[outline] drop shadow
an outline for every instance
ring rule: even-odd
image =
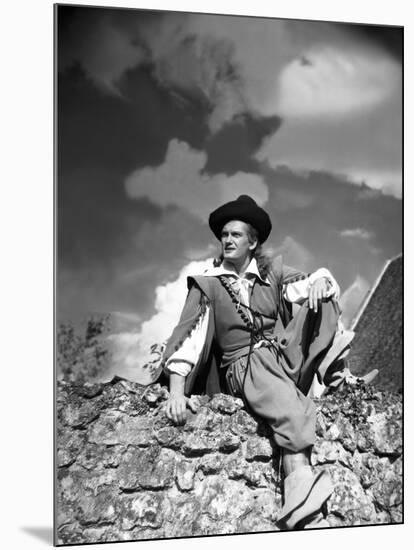
[[[26,533],[46,543],[51,546],[53,546],[53,527],[22,527],[21,530]]]

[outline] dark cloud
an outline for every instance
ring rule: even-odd
[[[309,263],[309,268],[314,269],[324,264],[336,274],[343,290],[352,284],[357,273],[369,281],[373,281],[386,261],[400,252],[402,247],[402,203],[399,199],[378,193],[370,199],[360,199],[361,188],[332,175],[320,172],[311,172],[306,176],[294,173],[287,169],[267,170],[263,174],[269,186],[269,201],[267,207],[273,220],[273,230],[268,244],[274,248],[279,247],[287,237],[292,238],[310,252],[312,259]],[[340,235],[343,230],[361,228],[371,235],[371,239],[345,239]],[[290,202],[288,207],[283,207],[284,194],[289,194]]]
[[[258,172],[260,169],[260,163],[252,157],[253,155],[261,145],[265,137],[277,131],[282,121],[279,117],[254,118],[250,113],[243,116],[238,117],[230,123],[226,124],[221,130],[207,139],[205,147],[208,156],[208,160],[204,171],[210,173],[224,173],[229,175],[241,170],[245,172]]]
[[[274,228],[268,244],[274,250],[281,250],[301,267],[311,269],[324,265],[334,272],[343,288],[349,286],[358,274],[369,282],[374,280],[386,259],[401,251],[401,201],[346,182],[329,174],[318,172],[299,175],[287,169],[273,169],[253,157],[266,137],[278,131],[282,119],[275,116],[265,118],[246,113],[223,125],[219,131],[212,135],[208,125],[212,107],[197,94],[160,85],[149,54],[146,58],[139,24],[156,25],[166,16],[161,13],[128,11],[60,6],[58,10],[59,67],[58,94],[58,179],[57,183],[58,215],[58,312],[60,317],[76,317],[89,311],[119,311],[137,314],[144,320],[153,314],[155,288],[174,279],[191,257],[203,257],[213,239],[208,227],[178,205],[162,208],[144,198],[130,200],[125,193],[124,180],[134,169],[162,166],[170,141],[175,139],[207,154],[206,173],[231,175],[241,172],[256,174],[264,179],[269,189],[269,200],[266,206],[273,220]],[[81,60],[89,46],[90,33],[102,16],[110,19],[112,28],[126,32],[127,40],[121,44],[132,58],[117,79],[116,92],[98,84]],[[359,29],[368,39],[397,50],[397,34]],[[359,239],[342,238],[341,231],[365,230],[371,238]],[[133,65],[135,47],[140,61]]]
[[[385,25],[381,26],[377,25],[356,25],[351,27],[357,35],[358,34],[381,46],[396,59],[402,61],[403,54],[404,30],[403,26],[389,26]]]

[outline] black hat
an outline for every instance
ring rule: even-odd
[[[209,225],[216,237],[220,240],[223,226],[228,222],[234,220],[239,220],[252,225],[258,232],[259,243],[263,243],[269,236],[272,226],[270,219],[267,213],[260,207],[256,203],[252,198],[246,195],[241,195],[236,200],[224,204],[212,212],[209,217]]]

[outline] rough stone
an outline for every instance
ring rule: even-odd
[[[219,454],[213,454],[211,455],[207,455],[201,458],[199,462],[199,468],[203,473],[208,474],[215,474],[219,472],[223,467],[224,461],[224,457]]]
[[[248,439],[246,443],[246,450],[245,452],[246,460],[250,461],[253,460],[270,460],[273,454],[273,449],[268,439],[261,437],[256,436]]]
[[[228,414],[233,414],[238,410],[244,407],[243,401],[241,399],[232,397],[224,394],[216,394],[210,402],[210,406],[212,410],[223,413]]]
[[[124,453],[126,448],[119,446],[109,446],[87,443],[77,458],[77,464],[88,470],[98,471],[107,468],[115,468],[119,465],[123,451]]]
[[[168,390],[164,387],[159,384],[155,384],[148,387],[143,394],[143,398],[150,406],[154,406],[160,402],[161,402],[169,398]]]
[[[63,431],[59,430],[57,437],[57,463],[58,467],[68,466],[74,462],[80,453],[84,446],[85,436],[84,432],[74,431]]]
[[[132,496],[124,496],[121,502],[119,513],[121,520],[121,528],[124,530],[130,530],[137,526],[142,527],[150,527],[154,529],[159,527],[163,524],[162,502],[163,498],[162,495],[151,493],[146,494],[139,494]]]
[[[94,420],[99,417],[101,411],[100,400],[87,400],[83,401],[79,400],[68,403],[67,406],[62,409],[60,414],[62,422],[68,426],[75,428],[84,428]]]
[[[168,426],[157,430],[154,434],[154,436],[160,446],[170,448],[176,450],[180,449],[183,443],[184,438],[181,430],[176,428],[172,426]]]
[[[95,422],[89,433],[88,438],[91,443],[111,445],[126,445],[147,446],[154,442],[151,419],[144,417],[128,417],[116,411],[114,412],[108,412]]]
[[[352,455],[337,441],[325,440],[318,440],[313,448],[312,457],[312,462],[315,464],[325,464],[338,462],[349,467],[351,464],[351,459]]]
[[[182,460],[177,463],[176,468],[176,480],[178,487],[181,491],[191,491],[194,487],[194,479],[196,471],[196,463],[193,461],[186,460]]]
[[[188,418],[184,428],[186,432],[192,431],[201,432],[210,432],[216,430],[221,430],[222,422],[222,416],[218,414],[213,410],[206,406],[204,406],[199,408],[196,414],[193,414],[189,411],[187,412]]]
[[[372,502],[365,493],[355,474],[346,468],[337,466],[329,468],[331,477],[334,487],[334,491],[327,503],[328,513],[333,513],[343,519],[343,525],[357,525],[374,523],[376,515],[375,508]]]
[[[250,415],[239,401],[229,396],[201,397],[193,399],[198,403],[197,413],[189,413],[186,425],[174,426],[161,410],[166,388],[147,389],[135,384],[115,379],[99,388],[81,387],[59,382],[57,399],[58,409],[58,432],[57,531],[60,544],[75,544],[268,531],[277,530],[276,522],[282,505],[282,481],[278,472],[278,450],[273,446],[271,432],[265,423]],[[359,387],[328,394],[317,401],[317,439],[312,456],[313,469],[328,469],[335,487],[333,494],[326,504],[329,526],[402,523],[402,481],[401,396],[373,391]]]
[[[136,490],[140,488],[147,489],[160,489],[170,487],[174,478],[175,460],[173,452],[159,447],[153,447],[148,449],[128,450],[123,456],[118,471],[118,476],[120,488],[127,491]]]
[[[91,524],[98,525],[102,523],[114,523],[117,517],[115,506],[116,496],[113,492],[105,490],[99,493],[95,496],[87,495],[81,496],[78,507],[77,518],[81,524],[86,525]]]
[[[183,453],[187,456],[200,456],[204,454],[208,453],[216,449],[217,443],[208,433],[198,432],[196,433],[191,433],[185,440],[183,444],[182,449]]]
[[[238,410],[231,418],[229,428],[235,435],[239,436],[242,440],[246,440],[250,436],[257,433],[258,425],[257,421],[250,415],[246,411],[242,410]]]

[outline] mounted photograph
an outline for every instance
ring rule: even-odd
[[[280,531],[354,528],[403,523],[403,32],[402,26],[140,9],[56,4],[54,8],[55,236],[55,461],[54,541],[57,546],[273,532],[275,545]]]

